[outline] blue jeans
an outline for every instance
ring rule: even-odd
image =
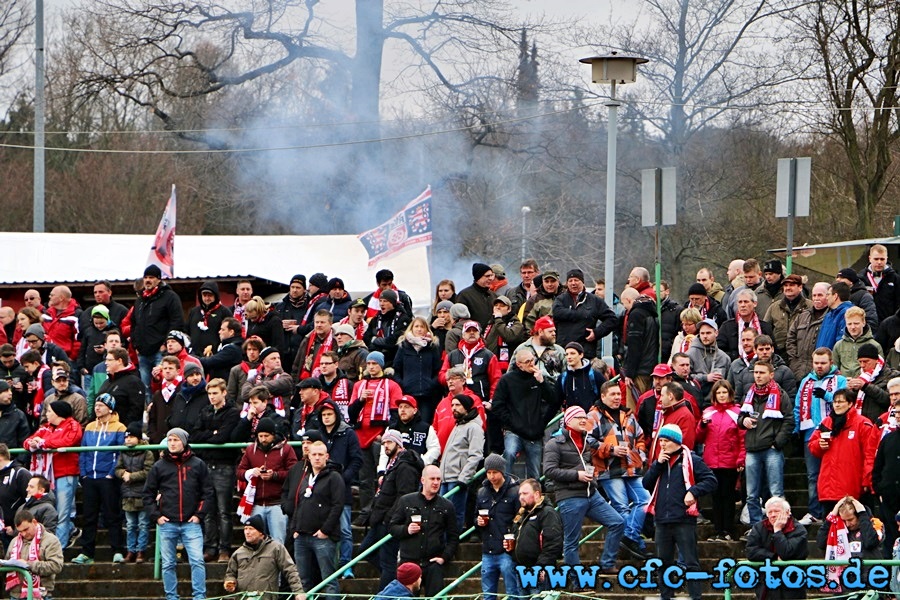
[[[168,522],[159,526],[160,551],[162,566],[162,574],[166,600],[179,600],[180,597],[177,590],[176,553],[176,547],[179,542],[183,545],[190,565],[193,600],[204,600],[206,596],[206,572],[203,554],[203,535],[201,523],[186,522],[182,523]]]
[[[148,396],[152,397],[150,390],[152,375],[151,373],[153,368],[160,363],[162,356],[162,352],[156,352],[155,354],[146,356],[142,354],[138,354],[138,366],[141,379],[145,386],[148,392]]]
[[[516,434],[510,431],[505,431],[503,435],[504,447],[503,455],[506,460],[506,473],[512,473],[513,469],[518,453],[524,451],[526,458],[526,473],[528,478],[533,478],[538,479],[541,475],[541,469],[543,445],[541,440],[537,440],[533,441],[525,440]]]
[[[749,515],[752,525],[762,520],[764,516],[762,509],[762,485],[761,478],[764,472],[768,485],[768,496],[784,496],[783,487],[784,456],[782,451],[772,448],[763,451],[747,452],[746,457],[747,502],[749,509]]]
[[[283,544],[286,540],[288,519],[282,511],[280,505],[273,505],[269,506],[254,506],[252,510],[251,516],[261,515],[266,523],[270,537]]]
[[[311,535],[301,533],[294,539],[295,559],[299,573],[304,589],[309,590],[336,571],[336,556],[337,544],[330,539],[319,539]],[[337,580],[333,580],[323,590],[325,594],[338,594],[338,587]],[[315,575],[317,570],[320,577]]]
[[[149,539],[149,514],[144,510],[139,511],[125,511],[127,538],[127,551],[132,552],[146,551]]]
[[[820,520],[824,517],[825,511],[818,499],[817,484],[821,466],[821,459],[817,458],[810,452],[807,444],[804,444],[804,454],[808,483],[808,503],[807,512]]]
[[[640,544],[641,549],[645,549],[645,544],[641,538],[641,534],[646,514],[645,510],[650,501],[650,494],[643,486],[641,477],[621,477],[600,480],[610,504],[625,520],[624,536]]]
[[[392,538],[365,559],[377,570],[381,573],[379,585],[379,589],[384,589],[392,580],[396,578],[397,558],[399,547],[399,540]],[[359,549],[359,554],[371,547],[388,533],[387,527],[382,523],[371,525]]]
[[[481,571],[482,589],[485,600],[497,600],[499,578],[502,574],[507,596],[519,596],[518,576],[511,555],[504,553],[499,555],[483,554]]]
[[[349,562],[352,558],[353,550],[353,541],[351,515],[351,505],[344,505],[340,520],[341,534],[341,539],[339,547],[339,565],[342,566]]]
[[[666,568],[675,564],[675,551],[677,547],[680,564],[689,572],[700,572],[697,541],[696,523],[668,523],[664,524],[656,523],[655,530],[656,551],[663,564],[657,573],[660,578],[659,587],[662,600],[673,599],[674,591],[664,585],[661,575]],[[700,600],[702,596],[702,581],[692,580],[687,583],[689,593],[692,600]]]
[[[65,548],[68,544],[73,527],[71,516],[75,506],[75,495],[79,479],[75,476],[65,476],[55,479],[56,508],[58,515],[58,522],[56,533],[62,547]]]
[[[600,566],[604,569],[615,567],[615,563],[621,539],[624,533],[625,525],[624,519],[596,491],[589,497],[577,497],[567,498],[558,502],[558,511],[562,520],[564,537],[563,557],[566,565],[581,565],[578,548],[583,521],[586,516],[604,526],[606,530],[606,534],[604,546],[600,559]]]
[[[453,504],[460,532],[464,529],[467,497],[468,492],[468,488],[466,484],[461,482],[452,481],[442,483],[440,489],[440,495],[444,496],[452,489],[459,487],[460,489],[447,499]]]

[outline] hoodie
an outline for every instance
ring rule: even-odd
[[[205,281],[197,291],[197,306],[191,308],[188,318],[188,332],[192,345],[192,351],[198,356],[203,356],[206,348],[210,346],[214,352],[220,343],[218,332],[221,325],[225,318],[232,316],[232,310],[221,303],[217,283],[213,281]],[[205,290],[214,294],[214,300],[208,306],[202,302],[202,294]]]

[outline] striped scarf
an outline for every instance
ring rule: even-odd
[[[42,524],[37,524],[35,533],[28,550],[27,556],[24,560],[29,563],[39,561],[40,559],[40,547],[44,530]],[[23,578],[19,571],[11,571],[6,574],[6,583],[5,588],[8,593],[17,586],[20,586],[20,598],[28,598],[28,590]],[[9,552],[9,556],[10,560],[23,560],[22,553],[24,541],[21,535],[17,535],[12,542],[12,547]],[[40,576],[36,573],[32,571],[32,581],[33,585],[32,596],[35,600],[39,600],[43,597],[41,593],[41,583]]]
[[[689,490],[695,483],[695,477],[691,453],[688,447],[681,445],[682,469],[682,474],[685,490]],[[659,479],[656,480],[652,494],[651,499],[645,511],[650,514],[655,514],[655,508],[658,497],[659,487]],[[678,457],[678,455],[669,458],[667,468],[671,469]]]
[[[883,357],[879,356],[875,368],[870,372],[861,371],[858,377],[867,384],[869,383],[878,377],[882,371],[885,364],[885,361]],[[855,405],[858,411],[862,411],[863,404],[865,396],[865,384],[858,391]]]

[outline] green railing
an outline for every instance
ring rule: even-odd
[[[33,600],[34,594],[34,581],[31,572],[25,568],[10,566],[0,566],[0,573],[17,572],[24,577],[26,583],[27,595],[27,600]]]
[[[805,559],[807,560],[785,560],[769,561],[770,565],[779,567],[796,566],[801,567],[814,566],[839,566],[846,567],[852,565],[846,560]],[[739,561],[729,571],[727,577],[728,586],[724,591],[723,600],[732,600],[732,581],[734,573],[738,568],[744,566],[753,567],[764,566],[766,562],[752,561]],[[862,566],[874,566],[878,565],[891,567],[900,565],[900,560],[886,559],[865,559],[859,561]],[[875,599],[881,592],[875,591],[870,591],[862,598],[869,599]],[[847,596],[854,596],[862,592],[862,588],[848,592]],[[886,579],[890,581],[890,571]],[[840,599],[846,596],[833,596]]]

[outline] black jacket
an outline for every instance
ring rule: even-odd
[[[617,318],[615,314],[602,299],[591,292],[584,290],[575,298],[568,291],[558,294],[553,303],[552,314],[557,330],[557,343],[563,347],[570,342],[578,342],[584,349],[585,357],[589,359],[596,357],[596,342],[615,330],[617,323]],[[593,329],[595,336],[594,341],[587,341],[586,329]]]
[[[527,440],[533,441],[542,439],[544,431],[552,415],[557,411],[559,404],[554,384],[549,377],[544,377],[543,382],[539,384],[532,373],[528,373],[512,368],[501,377],[493,396],[492,416],[499,420],[503,428]]]
[[[151,356],[159,352],[169,331],[175,330],[184,331],[183,311],[181,301],[177,294],[165,282],[161,282],[158,287],[158,291],[148,298],[140,296],[134,306],[132,317],[131,343],[140,355]]]
[[[240,419],[240,414],[238,409],[226,403],[221,409],[215,410],[208,400],[205,405],[201,407],[197,424],[190,436],[191,442],[199,444],[222,444],[231,442],[231,436]],[[239,454],[239,450],[233,449],[206,449],[198,451],[198,455],[209,464],[220,464],[235,465]]]
[[[208,376],[210,380],[217,378],[221,378],[227,382],[232,368],[240,363],[243,359],[242,344],[244,339],[239,336],[235,336],[227,339],[213,346],[215,350],[212,356],[199,358],[204,371]]]
[[[197,292],[198,305],[191,309],[188,316],[188,331],[191,341],[192,353],[198,356],[202,356],[206,347],[211,345],[214,350],[220,343],[219,330],[221,325],[225,318],[233,316],[231,309],[221,304],[219,295],[218,284],[214,281],[206,281],[200,287]],[[204,305],[202,301],[202,291],[212,292],[215,298],[211,305]]]
[[[495,491],[492,484],[487,480],[483,481],[476,498],[476,510],[480,511],[486,508],[489,512],[489,520],[486,527],[481,528],[482,550],[483,554],[501,555],[505,552],[503,545],[504,534],[512,531],[513,518],[517,515],[520,505],[518,497],[519,481],[510,475],[505,475],[505,480],[500,489]]]
[[[117,324],[109,322],[106,328],[101,331],[96,328],[91,320],[87,325],[87,327],[80,330],[80,346],[78,358],[75,364],[76,372],[80,373],[85,370],[88,374],[92,373],[94,368],[103,361],[106,354],[105,348],[99,353],[95,350],[95,346],[104,346],[106,333],[111,330],[117,329]]]
[[[283,359],[282,366],[287,367],[290,363],[284,362],[288,348],[285,338],[281,315],[271,309],[259,320],[247,321],[247,338],[255,335],[260,337],[264,341],[266,345],[278,349]]]
[[[544,496],[541,503],[534,507],[529,511],[520,510],[520,514],[516,517],[512,532],[516,535],[514,549],[512,553],[515,563],[526,567],[539,566],[553,566],[562,557],[563,539],[562,521],[558,513]]]
[[[292,333],[284,332],[285,344],[287,348],[286,354],[282,356],[282,365],[292,365],[302,339],[311,330],[311,326],[307,327],[303,325],[304,319],[307,314],[313,315],[309,305],[310,299],[308,293],[304,292],[300,302],[296,306],[291,302],[290,295],[286,294],[280,303],[275,304],[274,310],[278,313],[282,320],[295,320],[298,325],[298,329],[296,333]]]
[[[866,511],[857,514],[858,520],[858,528],[854,531],[848,531],[848,540],[852,545],[852,542],[861,542],[861,552],[852,552],[848,558],[873,559],[883,559],[881,547],[881,543],[875,530],[871,520],[871,515]],[[828,534],[831,524],[827,519],[823,519],[822,525],[817,534],[817,545],[822,550],[826,550]]]
[[[457,294],[456,302],[465,305],[469,310],[471,320],[478,322],[483,332],[486,325],[493,320],[493,303],[497,296],[490,288],[484,288],[474,283]]]
[[[12,378],[18,378],[23,383],[23,387],[22,391],[13,390],[13,402],[19,409],[24,411],[27,405],[28,396],[26,392],[24,383],[29,379],[29,375],[22,365],[16,360],[9,369],[0,364],[0,379],[5,379],[12,387]]]
[[[189,446],[179,455],[173,455],[167,450],[162,451],[161,457],[151,468],[143,493],[144,506],[153,522],[157,521],[160,516],[165,516],[174,523],[185,523],[193,516],[199,517],[201,524],[208,510],[215,489],[208,481],[208,469],[206,464],[194,454]]]
[[[567,367],[556,380],[557,393],[564,409],[573,406],[579,406],[588,413],[600,397],[600,386],[607,380],[600,371],[596,370],[588,359],[583,359],[581,368],[573,369]]]
[[[900,430],[895,430],[884,437],[879,444],[874,461],[872,476],[873,489],[878,496],[894,498],[900,497]],[[881,435],[881,431],[877,430],[874,434]]]
[[[146,389],[140,377],[139,372],[132,364],[125,369],[110,375],[98,390],[98,394],[108,393],[113,396],[116,402],[116,410],[122,423],[130,423],[143,420],[143,414],[146,403]]]
[[[11,462],[8,466],[0,471],[0,516],[2,516],[3,522],[14,526],[14,519],[15,513],[23,504],[27,495],[26,488],[31,477],[31,473],[17,462]]]
[[[265,418],[269,418],[275,423],[276,433],[276,439],[284,439],[286,440],[290,438],[290,423],[276,412],[273,406],[269,403],[260,419]],[[252,442],[256,441],[252,420],[246,417],[239,419],[232,433],[231,442]]]
[[[401,497],[407,494],[415,493],[419,488],[421,472],[424,467],[421,457],[415,451],[405,450],[400,453],[395,460],[384,473],[381,485],[378,489],[372,503],[372,508],[369,519],[369,525],[374,526],[382,523],[387,527],[394,508]]]
[[[717,338],[717,346],[726,353],[732,361],[736,359],[740,356],[740,341],[738,335],[738,326],[735,319],[730,319],[724,323],[720,327]],[[772,338],[774,344],[774,329],[770,322],[760,319],[760,333],[768,336]],[[775,351],[781,350],[776,347]]]
[[[8,406],[0,408],[0,439],[0,443],[4,443],[10,448],[21,448],[25,439],[31,434],[27,417],[24,412],[17,407],[13,402]],[[13,458],[27,457],[29,453],[26,453]],[[21,460],[18,462],[25,462]]]
[[[900,275],[889,265],[884,268],[881,284],[880,282],[877,291],[873,289],[868,278],[868,268],[858,274],[860,279],[872,295],[875,303],[879,320],[883,320],[900,310]]]
[[[370,351],[379,351],[383,353],[385,358],[384,368],[391,367],[398,348],[397,344],[411,320],[409,315],[400,308],[396,308],[386,313],[379,313],[372,318],[364,335],[364,341]]]
[[[647,297],[639,297],[632,306],[626,317],[626,327],[624,344],[620,351],[623,358],[622,369],[623,375],[633,378],[639,375],[650,375],[659,360],[659,324],[657,319],[655,302]]]
[[[422,418],[421,413],[416,412],[408,423],[404,423],[400,420],[399,415],[393,415],[389,422],[388,428],[400,432],[404,438],[403,448],[414,450],[419,456],[424,457],[428,450],[426,442],[431,425]]]
[[[399,563],[408,562],[424,564],[434,557],[442,557],[446,564],[453,560],[459,541],[459,530],[454,507],[450,501],[438,494],[428,501],[421,492],[413,492],[400,498],[390,520],[390,532],[394,538],[399,540]],[[413,514],[422,515],[421,531],[412,535],[407,532]]]
[[[417,398],[425,397],[440,393],[440,385],[438,381],[438,374],[441,368],[443,350],[437,343],[436,336],[432,343],[418,351],[406,340],[401,341],[393,361],[394,379],[400,385],[404,392]]]
[[[683,310],[681,306],[670,298],[666,298],[661,303],[661,327],[662,349],[662,357],[664,362],[671,356],[672,346],[675,338],[681,328],[681,324],[680,315]]]
[[[348,505],[352,504],[352,494],[351,487],[358,474],[363,462],[363,457],[356,432],[343,420],[340,410],[336,403],[329,398],[320,404],[319,414],[324,407],[330,408],[335,412],[336,420],[334,429],[329,433],[320,421],[319,429],[325,438],[330,460],[342,466],[342,476],[345,486],[344,504]]]
[[[746,550],[747,558],[752,561],[779,560],[802,560],[808,557],[808,538],[807,529],[792,516],[790,531],[775,532],[767,519],[756,523],[749,532]],[[762,583],[757,589],[757,597],[769,600],[789,600],[806,598],[806,588],[792,589],[783,586],[773,589],[767,589]]]
[[[191,390],[186,389],[186,381],[180,384],[170,402],[171,408],[167,424],[169,428],[181,428],[189,433],[191,441],[195,442],[194,433],[200,425],[200,416],[202,409],[210,406],[208,397],[205,388],[205,380],[196,388]]]
[[[312,476],[311,470],[305,472],[296,489],[290,491],[289,497],[294,504],[290,530],[297,533],[312,534],[320,530],[334,541],[340,540],[340,519],[344,504],[344,483],[341,473],[341,465],[329,460],[325,467],[317,476],[310,496],[306,495],[309,480]]]
[[[718,483],[714,474],[698,455],[691,453],[694,476],[694,483],[690,488],[686,489],[683,473],[682,463],[684,459],[683,454],[686,448],[682,447],[665,465],[657,460],[652,462],[643,478],[643,486],[652,494],[656,486],[657,492],[654,517],[655,522],[660,524],[673,523],[697,523],[697,517],[688,515],[684,499],[688,490],[697,499],[716,490]]]

